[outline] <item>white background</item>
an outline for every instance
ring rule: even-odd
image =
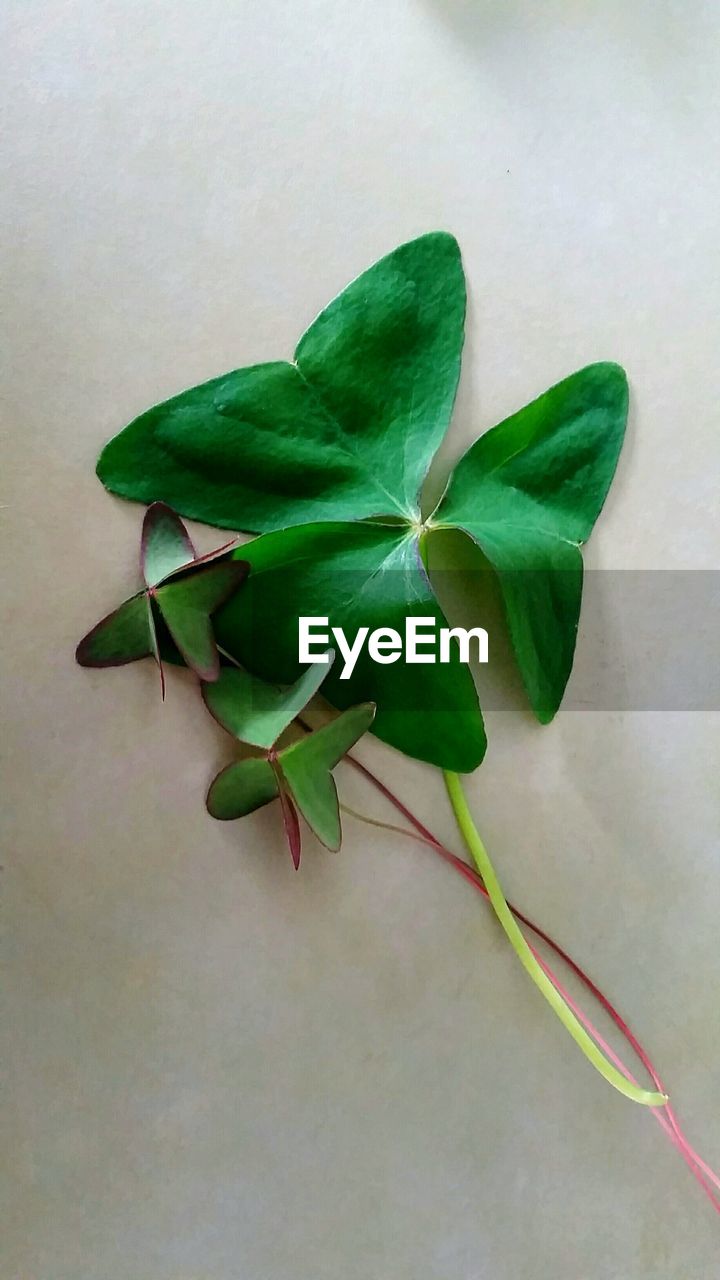
[[[461,395],[444,457],[566,373],[598,357],[620,360],[631,374],[633,404],[627,447],[586,561],[611,568],[718,567],[718,107],[720,12],[716,3],[681,0],[6,0],[3,206],[5,418],[2,542],[5,580],[4,853],[10,1056],[9,1218],[2,1275],[20,1280],[705,1280],[716,1274],[720,1223],[648,1114],[613,1093],[584,1063],[521,971],[484,905],[420,845],[348,823],[343,853],[335,859],[308,843],[299,876],[283,852],[274,808],[241,826],[216,824],[203,812],[203,789],[229,749],[178,672],[161,708],[152,664],[91,674],[72,663],[78,636],[135,586],[140,509],[107,496],[92,473],[99,446],[138,411],[186,386],[244,363],[287,356],[308,320],[349,279],[399,242],[438,226],[460,239],[471,295]],[[544,730],[520,709],[488,715],[491,750],[469,793],[507,889],[589,967],[652,1049],[693,1140],[720,1165],[718,716],[563,712]],[[361,752],[457,848],[440,776],[368,740]],[[356,807],[388,817],[371,791],[341,771],[341,791]]]

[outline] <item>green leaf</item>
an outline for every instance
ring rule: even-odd
[[[456,466],[446,492],[432,518],[432,523],[456,526],[468,532],[498,573],[515,654],[533,709],[542,722],[552,719],[560,703],[572,666],[582,590],[582,559],[579,547],[589,536],[611,483],[624,436],[628,402],[627,380],[620,366],[600,362],[577,372],[479,438]]]
[[[104,448],[98,463],[98,476],[111,491],[138,501],[164,500],[184,514],[220,526],[263,532],[309,521],[353,519],[389,514],[415,520],[419,513],[419,491],[431,459],[447,428],[459,378],[465,307],[464,277],[457,242],[445,232],[432,232],[399,247],[357,278],[318,317],[298,343],[294,363],[278,362],[246,367],[196,387],[142,414]]]
[[[335,654],[329,653],[327,662],[310,665],[294,684],[283,690],[238,668],[223,668],[216,682],[203,686],[203,698],[212,715],[230,733],[240,741],[261,748],[269,749],[317,692],[329,671]]]
[[[121,665],[152,655],[158,663],[163,701],[165,696],[163,656],[174,662],[180,657],[204,679],[213,681],[219,672],[219,662],[209,615],[224,602],[247,575],[248,563],[236,558],[215,564],[207,564],[227,551],[230,543],[201,557],[196,557],[192,543],[181,521],[171,509],[159,501],[149,509],[144,518],[140,556],[141,568],[147,584],[146,589],[126,602],[92,629],[77,646],[76,659],[81,666]]]
[[[224,820],[239,818],[279,796],[288,845],[296,870],[300,864],[301,846],[298,809],[321,842],[335,851],[340,848],[341,832],[338,798],[331,770],[370,726],[375,712],[374,704],[365,704],[346,711],[335,720],[277,753],[268,746],[268,757],[247,759],[229,766],[216,777],[208,792],[207,807],[212,816]],[[261,693],[261,683],[240,670],[223,672],[221,698],[217,698],[220,722],[246,741],[242,709],[250,692]],[[304,685],[302,702],[296,685],[292,691],[298,709],[305,705],[310,689],[306,674],[297,685]],[[272,689],[274,695],[284,697],[284,709],[290,706],[290,698]],[[205,691],[206,701],[212,706],[212,691]],[[285,710],[283,728],[289,724]]]
[[[253,637],[232,607],[223,644],[261,675],[293,680],[297,634],[289,635],[278,604],[287,605],[291,629],[300,613],[330,614],[335,625],[403,626],[403,608],[418,606],[419,616],[436,614],[437,605],[416,563],[420,521],[418,496],[429,464],[447,428],[458,381],[465,309],[465,287],[458,246],[451,235],[436,231],[401,246],[356,279],[321,313],[298,343],[294,361],[250,366],[201,385],[143,414],[104,448],[97,471],[108,488],[132,499],[170,501],[184,513],[220,525],[268,532],[303,525],[304,534],[253,551],[271,570],[275,601],[258,585],[259,612]],[[534,711],[543,722],[555,715],[571,669],[583,586],[579,546],[589,534],[606,495],[621,447],[627,410],[627,382],[618,365],[596,364],[575,374],[481,437],[461,460],[429,525],[428,550],[434,524],[467,531],[498,574],[515,651]],[[370,669],[365,657],[348,683],[333,674],[327,693],[339,707],[367,696],[379,702],[376,733],[401,751],[464,772],[482,759],[485,737],[470,682],[436,668]],[[348,522],[365,520],[385,526],[378,545],[355,545]],[[362,585],[356,597],[332,595],[350,555]],[[285,575],[281,559],[299,548],[299,568]],[[317,520],[335,531],[318,547]],[[329,561],[328,571],[312,563],[313,549]]]
[[[141,543],[141,568],[146,584],[153,588],[175,571],[188,565],[195,557],[195,549],[184,525],[174,511],[163,502],[154,502],[146,512],[143,524]]]
[[[278,794],[278,784],[272,767],[266,758],[248,758],[228,766],[219,773],[211,784],[207,797],[206,804],[211,815],[220,820],[232,820],[245,816],[275,799]]]
[[[278,756],[281,769],[297,807],[320,841],[332,851],[338,851],[341,843],[341,827],[337,792],[331,771],[371,725],[375,712],[374,704],[366,703],[351,708],[333,721],[283,750]]]
[[[155,652],[155,645],[152,621],[144,591],[126,601],[117,609],[100,621],[79,643],[76,650],[76,661],[84,667],[100,667],[122,665],[149,656]]]
[[[215,681],[220,673],[219,660],[210,616],[234,591],[247,574],[247,564],[240,559],[212,565],[183,578],[174,579],[155,590],[155,599],[172,638],[186,663],[204,681]]]
[[[245,667],[266,679],[291,682],[298,674],[298,617],[329,616],[331,626],[342,627],[351,642],[359,626],[393,628],[404,634],[406,617],[432,617],[440,627],[446,624],[421,562],[415,533],[402,527],[358,523],[305,526],[263,536],[243,546],[242,554],[252,567],[246,588],[214,617],[217,642]],[[412,665],[401,659],[391,665],[376,665],[364,648],[350,679],[340,679],[344,664],[339,657],[323,685],[323,694],[339,709],[370,700],[379,706],[373,730],[383,740],[407,754],[461,772],[473,770],[483,758],[486,742],[477,696],[470,672],[455,653],[450,664]]]

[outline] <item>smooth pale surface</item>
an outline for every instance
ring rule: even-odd
[[[152,661],[116,671],[81,671],[72,660],[78,637],[137,586],[138,508],[109,498],[93,475],[98,447],[135,413],[178,389],[243,363],[290,355],[300,326],[355,273],[406,237],[444,225],[461,241],[471,297],[461,394],[445,457],[584,362],[611,357],[628,367],[633,395],[627,447],[587,560],[592,566],[713,568],[717,563],[718,384],[717,165],[720,14],[715,3],[435,0],[289,2],[10,0],[4,7],[6,61],[4,383],[3,670],[5,968],[9,976],[10,1124],[2,1275],[19,1280],[597,1280],[706,1280],[717,1271],[718,1222],[651,1119],[596,1079],[550,1016],[475,895],[420,846],[346,822],[345,848],[333,858],[306,840],[299,874],[288,859],[276,805],[239,825],[216,823],[203,810],[204,789],[227,758],[227,738],[202,709],[186,673],[168,672],[169,701],[160,707]],[[562,713],[547,729],[534,724],[518,693],[517,710],[488,714],[490,749],[470,795],[507,889],[589,967],[654,1052],[692,1137],[715,1166],[720,1162],[718,722],[711,714]],[[455,843],[440,778],[371,742],[361,752],[434,827]],[[361,780],[338,769],[339,791],[355,808],[383,811]],[[201,551],[217,545],[216,532],[192,528]]]

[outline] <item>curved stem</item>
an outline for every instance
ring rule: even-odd
[[[635,1102],[649,1106],[664,1106],[668,1100],[665,1094],[643,1089],[633,1084],[611,1063],[581,1024],[534,956],[507,903],[488,853],[474,824],[458,775],[449,771],[443,771],[449,798],[461,833],[486,888],[495,913],[518,958],[563,1025],[596,1070],[618,1091]]]
[[[475,870],[444,845],[376,774],[349,752],[345,759],[358,772],[407,820],[413,830],[378,822],[353,811],[357,818],[415,839],[429,847],[460,874],[488,900],[488,894],[481,877]],[[577,962],[544,930],[512,903],[508,902],[511,912],[561,959],[598,1002],[635,1053],[661,1094],[667,1091],[649,1055],[618,1010]],[[649,1113],[670,1140],[716,1211],[720,1215],[720,1189],[720,1179],[688,1141],[669,1102],[664,1108],[657,1107],[649,1108]],[[540,955],[535,954],[555,985],[591,1035],[630,1080],[637,1084],[635,1077],[604,1040],[589,1018],[572,999]]]

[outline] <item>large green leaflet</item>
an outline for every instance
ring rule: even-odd
[[[259,532],[315,520],[350,520],[388,513],[411,519],[419,517],[419,492],[429,463],[448,426],[459,376],[465,308],[465,287],[459,249],[453,236],[434,232],[398,248],[354,281],[321,313],[299,341],[293,362],[273,362],[240,369],[190,390],[142,414],[104,448],[97,467],[99,477],[111,491],[144,503],[160,498],[184,514],[218,526]]]
[[[223,646],[259,673],[291,680],[297,673],[297,617],[319,613],[349,631],[357,625],[400,628],[409,613],[442,618],[420,561],[421,540],[428,552],[434,527],[457,527],[467,532],[499,575],[514,649],[535,715],[547,722],[559,706],[572,665],[582,589],[581,543],[588,537],[611,481],[624,433],[627,405],[626,377],[617,365],[600,363],[581,370],[481,437],[458,463],[442,500],[425,526],[420,518],[419,494],[427,469],[448,425],[459,376],[466,289],[458,247],[452,236],[436,231],[401,246],[361,275],[322,312],[299,341],[294,363],[278,362],[241,369],[182,394],[142,415],[107,445],[98,462],[98,475],[112,491],[143,502],[162,497],[185,514],[222,526],[267,533],[242,553],[264,572],[253,588],[254,624],[233,601],[216,619]],[[370,697],[380,706],[374,731],[408,754],[460,772],[475,768],[485,751],[484,728],[470,677],[460,664],[379,667],[364,660],[346,683],[333,674],[327,693],[339,707]],[[355,595],[339,589],[349,564],[363,586]],[[372,535],[357,531],[372,516]],[[328,535],[318,534],[318,521],[327,522]]]
[[[436,618],[438,626],[446,624],[420,560],[416,536],[406,528],[359,522],[355,524],[317,524],[266,535],[243,546],[242,555],[252,567],[241,599],[231,600],[213,619],[218,643],[244,665],[268,679],[293,680],[298,670],[298,615],[329,617],[329,626],[342,626],[349,640],[360,626],[390,627],[403,632],[407,616]],[[485,747],[485,736],[472,676],[456,654],[448,665],[416,666],[399,661],[390,665],[375,665],[364,648],[350,680],[340,679],[342,663],[336,662],[323,686],[323,695],[340,708],[364,701],[376,701],[378,709],[373,731],[382,739],[406,753],[439,764],[452,759],[454,770],[470,771],[481,761]],[[419,679],[418,672],[432,673],[432,678]]]
[[[332,770],[371,725],[375,711],[372,702],[354,706],[329,723],[288,746],[279,747],[278,738],[314,695],[329,669],[328,661],[311,666],[292,687],[284,690],[266,685],[244,670],[224,668],[217,683],[202,690],[206,704],[220,724],[242,742],[264,748],[267,754],[230,764],[216,776],[208,792],[207,807],[212,816],[224,821],[240,818],[280,796],[289,846],[296,869],[300,859],[300,838],[295,811],[296,807],[321,842],[331,850],[339,849],[341,841],[340,811]]]
[[[589,537],[611,483],[623,439],[628,405],[627,379],[621,367],[611,363],[598,363],[573,374],[480,438],[458,463],[432,521],[465,529],[498,573],[515,653],[533,709],[542,722],[550,721],[559,705],[571,670],[581,601],[583,564],[579,546]]]

